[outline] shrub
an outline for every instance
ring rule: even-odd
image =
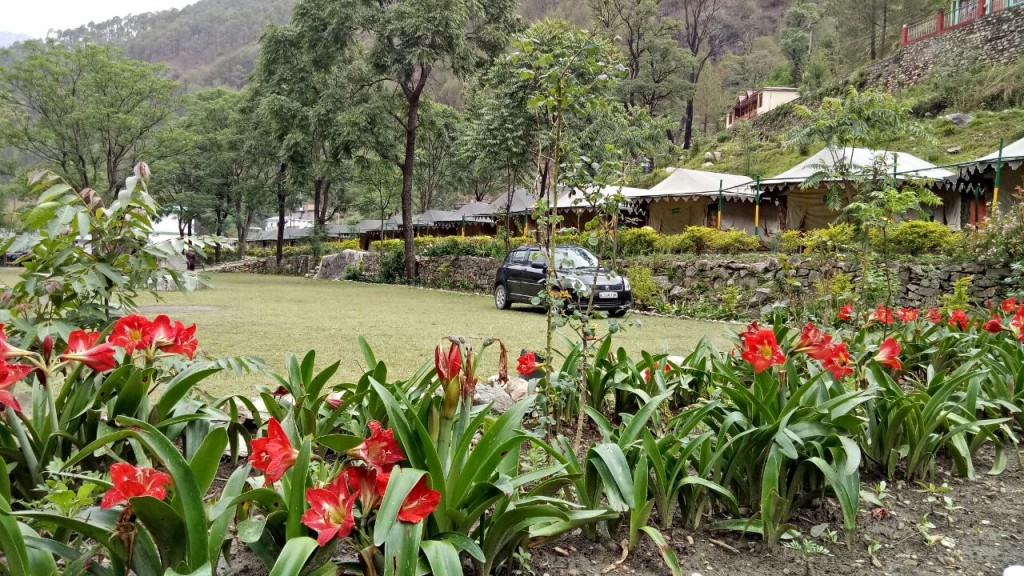
[[[712,250],[720,253],[733,254],[743,252],[755,251],[759,247],[759,243],[758,239],[740,230],[732,230],[720,231],[711,229],[714,233],[710,235],[711,245]]]
[[[777,250],[786,253],[799,253],[804,245],[804,239],[802,233],[798,230],[786,230],[777,236]]]
[[[632,293],[634,304],[640,308],[649,308],[654,306],[661,300],[661,290],[655,281],[651,269],[643,266],[633,266],[628,269],[626,274],[631,286]]]
[[[654,253],[659,240],[660,235],[654,230],[648,227],[632,229],[623,230],[620,234],[620,239],[621,253],[625,256],[635,256],[646,255]]]
[[[676,235],[666,235],[659,237],[656,248],[657,253],[670,254],[692,253],[694,249],[691,238],[682,234]]]
[[[911,255],[940,252],[944,251],[955,242],[955,233],[947,226],[941,223],[918,220],[911,220],[898,223],[887,230],[887,234],[890,248],[894,253]],[[872,245],[879,250],[883,249],[880,235],[872,235]]]
[[[827,228],[813,230],[806,233],[805,242],[807,252],[821,254],[832,254],[847,251],[854,247],[856,240],[856,230],[852,224],[845,223],[831,225]]]
[[[706,227],[693,226],[686,229],[681,235],[685,239],[680,242],[687,242],[690,246],[692,251],[698,255],[707,252],[714,242],[714,237],[719,231]]]

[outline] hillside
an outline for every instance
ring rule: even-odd
[[[125,16],[61,31],[57,35],[58,40],[69,43],[86,42],[111,43],[122,47],[131,58],[168,64],[186,83],[196,87],[223,85],[238,87],[244,84],[255,60],[258,38],[267,24],[288,22],[295,0],[200,0],[184,8]],[[744,51],[751,38],[772,34],[782,25],[786,11],[796,0],[728,0],[724,5],[728,13],[726,29],[722,33],[729,51]],[[588,0],[521,0],[519,12],[525,20],[532,21],[548,18],[561,18],[581,26],[592,25]],[[680,10],[671,2],[666,2],[667,11],[671,13]],[[4,45],[4,35],[0,32],[0,46]],[[12,38],[11,43],[24,38]]]
[[[239,87],[245,83],[255,61],[257,41],[265,27],[272,23],[284,23],[289,20],[294,0],[201,0],[184,8],[119,17],[59,32],[56,39],[69,43],[86,42],[111,43],[122,47],[130,58],[167,64],[189,85],[205,86],[224,85]]]

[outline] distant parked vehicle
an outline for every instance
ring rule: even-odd
[[[558,287],[568,292],[577,305],[585,305],[591,300],[590,293],[593,288],[593,309],[607,311],[614,315],[623,315],[632,305],[631,287],[626,277],[614,275],[598,265],[599,259],[588,250],[579,246],[568,245],[555,247],[555,259]],[[518,247],[510,252],[497,272],[494,284],[494,301],[498,309],[509,309],[513,303],[531,303],[532,299],[544,291],[547,273],[547,254],[545,249],[538,245]]]

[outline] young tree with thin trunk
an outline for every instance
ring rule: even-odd
[[[722,16],[727,0],[669,0],[668,11],[682,20],[684,24],[682,39],[684,45],[695,60],[695,64],[689,73],[688,78],[690,84],[696,86],[709,61],[721,54],[725,46],[724,39],[721,34],[723,27]],[[688,150],[692,144],[694,116],[694,98],[692,94],[686,100],[685,111],[678,128],[672,132],[673,141]]]

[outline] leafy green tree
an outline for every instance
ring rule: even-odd
[[[172,116],[179,105],[178,84],[171,79],[166,67],[132,61],[115,47],[91,45],[70,48],[54,43],[29,42],[21,47],[22,54],[10,67],[0,69],[0,102],[5,103],[12,117],[0,125],[0,142],[27,153],[51,167],[76,188],[95,188],[109,195],[122,186],[132,166],[141,159],[158,160],[150,149],[155,132]]]
[[[812,36],[814,29],[821,17],[819,6],[810,0],[798,0],[787,10],[785,26],[780,31],[781,46],[783,52],[789,60],[791,65],[791,76],[793,80],[799,82],[803,75],[805,63],[812,51]]]
[[[680,46],[677,38],[683,31],[682,23],[663,15],[663,4],[668,4],[667,0],[590,0],[590,6],[600,30],[613,41],[621,40],[626,58],[627,75],[620,85],[621,96],[628,107],[643,107],[653,116],[680,116],[687,100],[692,99],[695,87],[688,77],[696,64],[694,56]]]
[[[356,207],[365,215],[372,216],[380,222],[380,240],[384,238],[385,220],[400,206],[401,174],[394,163],[375,156],[371,154],[356,157],[353,181],[356,189]]]
[[[448,206],[459,193],[461,171],[457,165],[458,159],[458,135],[464,128],[464,118],[457,109],[427,99],[424,106],[417,147],[415,181],[417,208],[421,211]]]
[[[400,166],[402,173],[402,218],[404,229],[406,277],[411,278],[415,271],[415,249],[412,223],[418,129],[421,123],[420,112],[428,82],[435,68],[447,68],[460,76],[466,75],[488,59],[498,55],[506,46],[517,25],[514,0],[493,0],[486,2],[467,0],[393,0],[387,1],[345,0],[337,13],[341,19],[350,14],[358,14],[357,28],[367,37],[367,62],[370,72],[382,81],[387,81],[397,88],[398,97],[391,101],[397,105],[388,113],[397,123],[405,141]]]

